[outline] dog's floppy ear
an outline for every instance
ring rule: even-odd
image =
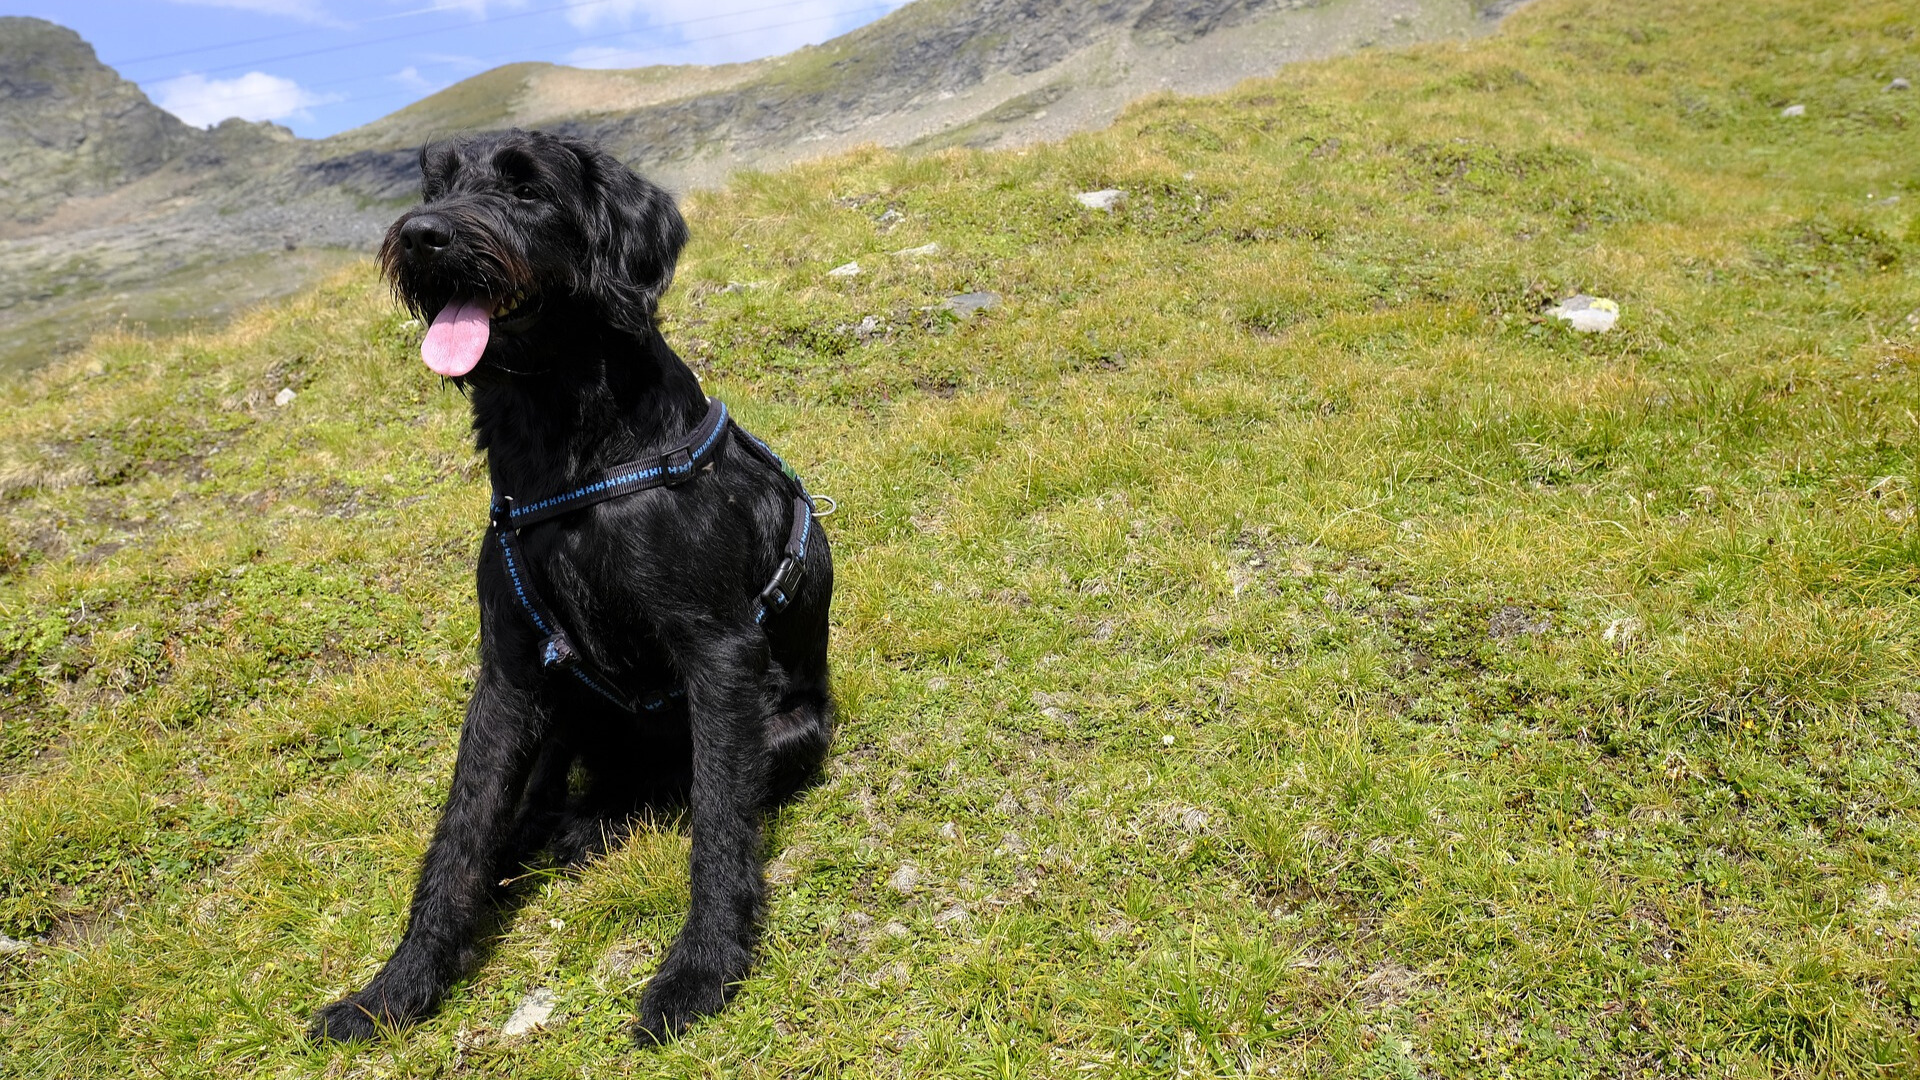
[[[568,139],[565,146],[581,160],[586,211],[582,225],[589,250],[585,289],[599,299],[610,320],[631,330],[651,328],[658,303],[670,285],[679,254],[688,239],[688,229],[670,194],[639,176],[616,158],[590,143]]]
[[[423,202],[431,202],[445,193],[458,162],[454,146],[450,143],[428,141],[421,146],[418,159],[421,172],[421,194]]]

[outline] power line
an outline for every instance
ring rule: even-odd
[[[765,31],[782,29],[874,10],[885,7],[885,0],[879,0],[861,8],[809,17],[783,23],[761,25],[698,37],[682,39],[675,44],[686,45]],[[602,34],[590,33],[479,57],[462,57],[482,64],[569,45],[605,39]],[[316,90],[392,77],[394,73],[381,72],[332,81],[301,85],[303,89]],[[727,16],[708,16],[649,28],[655,30],[677,29],[700,22]],[[775,10],[799,6],[804,0],[793,2],[755,11]],[[377,94],[341,101],[369,100]],[[749,15],[754,11],[731,13]]]
[[[289,38],[309,36],[316,31],[310,29],[302,29],[215,44],[176,50],[164,53],[113,61],[109,62],[109,66],[120,69],[130,65],[193,54],[216,51]],[[359,21],[361,25],[457,9],[437,4],[430,7],[369,17]],[[600,3],[606,0],[582,0],[582,3]]]
[[[768,24],[682,40],[679,44],[691,44],[747,34],[786,28],[840,18],[853,12],[837,12],[776,24]],[[483,62],[501,59],[510,56],[523,56],[530,52],[598,39],[602,35],[588,34],[477,58]],[[764,8],[697,18],[650,29],[676,28],[712,19],[796,7],[806,0],[793,1]],[[406,92],[402,89],[354,96],[317,104],[312,107],[326,107],[373,100]],[[303,87],[310,90],[361,82],[376,78],[390,77],[387,72]],[[268,95],[256,94],[230,99],[236,101],[257,100]],[[868,11],[887,6],[884,0],[855,11]]]
[[[320,48],[245,61],[207,69],[196,74],[216,74],[288,60],[305,58],[375,45],[445,33],[445,27],[434,27],[375,38],[359,40]],[[526,11],[487,17],[469,22],[464,26],[477,26],[535,17],[601,5],[614,0],[574,0],[569,3]],[[208,46],[116,62],[115,68],[200,52],[213,51],[299,36],[307,36],[312,31],[295,31],[220,45]],[[794,7],[809,0],[791,0],[780,4],[703,16],[672,25],[685,25],[714,19],[754,14]],[[371,22],[451,10],[444,7],[431,7],[374,18],[366,21]]]

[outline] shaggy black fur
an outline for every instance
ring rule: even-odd
[[[686,693],[662,711],[628,715],[568,677],[544,674],[535,651],[539,636],[512,594],[497,545],[484,545],[477,566],[482,665],[464,721],[450,793],[422,866],[407,928],[388,964],[361,990],[319,1011],[311,1029],[315,1038],[358,1039],[423,1018],[476,962],[491,912],[518,866],[544,849],[562,862],[585,859],[621,837],[637,813],[685,806],[692,822],[691,906],[687,921],[641,998],[634,1036],[645,1044],[678,1035],[693,1019],[717,1011],[749,969],[763,903],[761,817],[816,776],[832,735],[826,655],[832,567],[824,534],[808,546],[804,576],[788,609],[755,625],[752,602],[777,568],[790,525],[791,499],[781,476],[730,436],[708,468],[683,484],[622,496],[521,531],[521,550],[539,589],[590,661],[634,692],[680,684]],[[423,201],[390,229],[380,257],[400,299],[425,319],[463,298],[528,297],[514,313],[495,319],[479,366],[459,380],[471,396],[475,429],[496,492],[529,500],[571,489],[587,474],[670,448],[698,423],[708,405],[695,376],[657,333],[654,316],[688,232],[670,196],[592,145],[543,133],[521,131],[463,139],[422,151]]]

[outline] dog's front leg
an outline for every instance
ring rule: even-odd
[[[767,757],[762,725],[771,708],[764,688],[768,659],[765,637],[754,628],[697,649],[675,648],[675,660],[686,677],[692,739],[690,907],[687,921],[643,995],[634,1038],[644,1045],[679,1036],[694,1019],[717,1012],[749,970],[763,901],[761,818],[765,799]]]
[[[320,1010],[311,1027],[312,1038],[356,1041],[373,1037],[383,1027],[402,1027],[425,1016],[472,963],[479,930],[504,861],[512,855],[521,796],[549,721],[528,694],[508,687],[491,664],[486,664],[467,710],[448,798],[422,865],[406,931],[391,958],[366,987]]]

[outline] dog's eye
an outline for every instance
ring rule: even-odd
[[[536,187],[530,184],[521,184],[516,187],[513,193],[515,198],[530,201],[535,200],[540,196]]]

